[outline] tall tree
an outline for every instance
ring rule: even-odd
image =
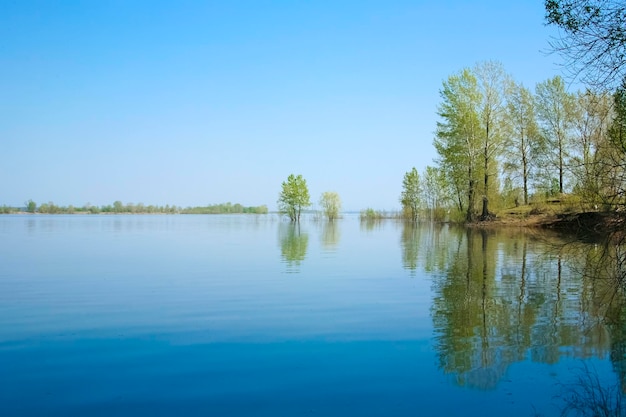
[[[566,91],[563,79],[558,76],[554,77],[536,85],[536,96],[537,112],[540,123],[541,121],[542,132],[546,139],[550,149],[554,149],[554,152],[550,153],[546,162],[548,171],[552,171],[552,167],[555,166],[558,173],[558,189],[559,193],[564,193],[564,178],[569,152],[571,128],[573,124],[575,103],[574,96]]]
[[[599,162],[600,172],[598,176],[601,182],[600,187],[600,196],[603,203],[607,206],[613,208],[623,207],[626,203],[626,78],[623,83],[616,91],[613,95],[613,113],[611,122],[607,132],[607,140],[599,150]]]
[[[319,203],[323,211],[325,216],[331,221],[335,220],[338,216],[341,209],[341,200],[338,193],[334,192],[325,192],[321,195]]]
[[[616,87],[626,75],[626,5],[623,0],[545,0],[546,22],[557,27],[561,30],[560,36],[551,42],[552,49],[562,55],[565,60],[565,67],[575,76],[595,87]]]
[[[405,217],[416,223],[418,217],[421,192],[421,187],[419,173],[414,166],[411,171],[406,172],[403,179],[403,189],[401,193],[400,199]]]
[[[508,101],[507,105],[508,117],[511,128],[511,146],[507,149],[505,169],[511,173],[513,177],[521,180],[524,204],[528,204],[530,180],[536,163],[536,159],[543,151],[543,144],[536,118],[534,99],[531,91],[520,84],[511,81],[508,91]]]
[[[508,77],[500,63],[491,61],[478,63],[474,69],[480,95],[479,114],[481,130],[480,134],[481,142],[481,157],[483,177],[483,188],[481,220],[486,220],[490,216],[488,206],[490,191],[493,182],[492,178],[497,175],[497,160],[502,153],[505,141],[507,128],[505,115],[506,105],[504,98],[506,85]]]
[[[311,206],[310,197],[306,181],[301,175],[296,176],[291,174],[286,181],[282,183],[282,189],[279,195],[278,204],[279,211],[284,214],[287,214],[292,222],[299,222],[302,209]]]
[[[479,158],[481,151],[479,106],[481,99],[476,78],[470,69],[464,69],[457,74],[451,75],[443,84],[440,94],[442,101],[439,106],[437,114],[441,119],[437,124],[436,136],[434,141],[434,145],[439,155],[439,163],[450,183],[455,190],[457,203],[460,212],[466,207],[466,221],[473,221],[475,217],[475,197],[479,173]]]
[[[578,92],[576,96],[573,136],[574,150],[572,161],[572,169],[576,179],[577,192],[586,202],[593,203],[599,202],[600,197],[599,193],[600,189],[600,174],[598,157],[602,154],[598,152],[606,139],[612,112],[611,108],[612,104],[610,95],[597,93],[588,89],[583,92]]]

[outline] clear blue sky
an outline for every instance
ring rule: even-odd
[[[38,1],[0,0],[0,204],[19,206],[29,199],[63,205],[110,204],[115,200],[147,204],[191,206],[230,202],[275,208],[281,182],[291,173],[304,175],[315,203],[323,191],[338,191],[347,210],[397,208],[403,174],[414,166],[421,171],[437,157],[432,145],[441,82],[451,74],[485,60],[500,60],[511,75],[529,87],[559,73],[558,57],[543,54],[553,30],[543,25],[543,1],[340,1]]]

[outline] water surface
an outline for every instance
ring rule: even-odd
[[[593,370],[606,386],[622,381],[622,327],[618,315],[608,321],[604,296],[610,292],[601,281],[583,278],[584,265],[557,248],[555,237],[515,232],[492,232],[428,226],[412,227],[394,222],[363,223],[349,216],[332,224],[307,220],[297,227],[270,215],[210,216],[83,216],[7,215],[0,218],[0,416],[134,416],[138,415],[235,416],[410,416],[501,416],[559,415],[559,393],[584,365]],[[594,246],[586,246],[582,253],[593,253]]]

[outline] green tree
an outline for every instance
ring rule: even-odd
[[[520,84],[511,81],[508,91],[507,113],[511,129],[511,140],[505,156],[506,161],[504,169],[511,174],[512,178],[521,181],[523,192],[523,203],[528,205],[530,182],[536,167],[538,156],[545,153],[545,148],[543,138],[540,134],[535,112],[535,102],[531,91]]]
[[[117,213],[121,213],[125,210],[124,206],[122,202],[118,200],[113,203],[113,212]]]
[[[416,223],[418,218],[421,192],[421,187],[419,173],[414,166],[411,171],[406,172],[403,179],[403,189],[401,193],[400,199],[403,209],[404,217]]]
[[[579,77],[584,81],[595,87],[612,87],[620,84],[626,73],[626,12],[626,5],[623,0],[545,0],[546,20],[548,24],[556,26],[561,29],[560,36],[551,42],[552,50],[561,54],[565,60],[565,66],[574,77]]]
[[[480,100],[478,111],[480,120],[481,156],[483,180],[483,188],[481,220],[487,220],[490,216],[488,205],[493,183],[493,178],[497,176],[497,161],[503,152],[508,126],[506,117],[505,89],[508,77],[501,63],[490,61],[478,63],[474,69],[476,77]]]
[[[26,204],[26,211],[29,213],[35,213],[37,208],[37,206],[35,202],[32,199],[27,201]]]
[[[430,221],[443,220],[445,213],[443,208],[449,200],[449,196],[445,195],[448,188],[441,170],[431,166],[427,166],[422,176],[422,203],[429,212]]]
[[[626,108],[626,79],[624,84],[617,89],[613,96],[613,112],[612,119],[608,128],[606,140],[602,144],[598,152],[598,161],[596,165],[598,172],[599,187],[600,200],[604,203],[607,208],[617,208],[626,204]]]
[[[547,173],[556,169],[558,173],[559,192],[563,194],[566,168],[568,164],[571,137],[571,130],[573,126],[575,107],[575,97],[565,90],[565,85],[561,77],[557,76],[536,85],[536,94],[537,114],[541,125],[543,134],[550,149],[555,150],[546,154],[545,166]]]
[[[338,216],[341,209],[341,201],[338,193],[334,192],[323,192],[320,198],[319,203],[322,208],[324,215],[331,221],[335,220]]]
[[[282,183],[282,189],[277,203],[280,212],[289,216],[290,220],[293,222],[299,222],[302,209],[311,206],[310,197],[306,181],[301,175],[296,176],[291,174],[286,181]]]
[[[584,202],[595,204],[601,200],[600,194],[601,162],[599,158],[602,154],[598,151],[605,145],[611,118],[611,108],[612,104],[610,94],[599,94],[590,90],[580,92],[576,95],[573,140],[572,171],[576,180],[576,192],[582,197]]]
[[[437,124],[436,136],[434,141],[434,145],[439,155],[439,163],[454,191],[458,209],[462,212],[466,209],[465,219],[472,222],[475,218],[475,204],[476,186],[479,176],[479,158],[482,150],[481,135],[481,124],[478,110],[480,106],[481,98],[476,77],[469,69],[464,69],[459,73],[451,76],[443,83],[443,87],[440,91],[442,102],[439,106],[437,114],[441,119]]]

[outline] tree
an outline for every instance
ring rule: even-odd
[[[324,214],[330,222],[337,218],[341,208],[341,201],[338,193],[334,192],[323,192],[320,198],[319,203],[323,210]]]
[[[444,172],[456,195],[457,206],[461,212],[466,208],[466,221],[473,221],[475,217],[475,202],[476,186],[479,176],[479,156],[482,149],[480,137],[480,118],[477,110],[480,105],[481,97],[476,78],[469,69],[464,69],[460,73],[450,76],[443,84],[440,94],[442,100],[437,113],[442,120],[437,123],[436,135],[434,145],[440,157],[439,161],[440,167]]]
[[[626,80],[616,91],[613,95],[613,117],[610,123],[607,133],[607,140],[602,145],[598,152],[600,154],[597,165],[599,182],[600,196],[601,200],[607,207],[616,208],[623,207],[626,202],[626,100]]]
[[[403,190],[400,197],[400,201],[402,205],[405,218],[409,219],[415,223],[418,219],[421,189],[419,174],[414,166],[411,171],[406,172],[403,179]]]
[[[626,75],[626,4],[621,0],[545,0],[545,6],[547,23],[558,27],[561,31],[560,37],[553,40],[550,45],[554,51],[562,55],[565,59],[565,67],[571,72],[574,77],[579,77],[584,81],[595,87],[610,87],[617,86]]]
[[[611,118],[611,96],[607,94],[599,94],[588,89],[584,92],[579,92],[576,97],[575,107],[574,130],[573,138],[575,151],[571,162],[574,175],[576,179],[576,192],[588,203],[598,203],[600,198],[600,178],[602,162],[598,159],[602,154],[598,151],[604,146]]]
[[[552,171],[555,165],[558,172],[559,193],[564,193],[564,175],[569,155],[570,137],[570,131],[573,126],[575,103],[574,95],[566,92],[564,83],[561,77],[557,76],[538,84],[536,88],[536,97],[537,113],[542,126],[542,132],[549,146],[554,152],[547,155],[546,165],[547,171]]]
[[[306,184],[306,180],[301,175],[295,176],[291,174],[286,181],[282,183],[282,190],[279,195],[278,204],[279,211],[284,214],[287,214],[292,222],[299,222],[302,209],[311,206],[309,192]]]
[[[431,166],[427,166],[422,176],[422,202],[429,211],[431,221],[438,220],[443,220],[444,214],[442,207],[450,197],[445,194],[445,192],[448,188],[441,170]]]
[[[537,157],[544,152],[542,136],[540,135],[535,113],[535,104],[533,96],[530,90],[519,84],[512,82],[509,87],[507,108],[509,121],[511,128],[511,145],[507,151],[505,169],[522,183],[524,205],[528,204],[530,180],[537,161]]]
[[[32,199],[27,201],[26,204],[26,211],[29,213],[35,213],[37,206],[35,202]]]
[[[492,176],[497,176],[497,160],[502,153],[506,135],[505,103],[504,96],[508,77],[500,63],[487,61],[476,65],[474,71],[476,75],[478,88],[480,95],[480,101],[478,110],[480,122],[481,154],[483,181],[483,191],[481,220],[487,220],[490,216],[488,206]]]

